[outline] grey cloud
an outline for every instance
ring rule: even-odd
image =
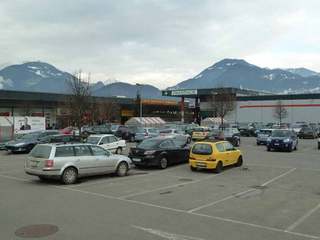
[[[304,43],[303,34],[310,35],[308,28],[303,33],[300,25],[305,23],[309,26],[314,25],[315,34],[320,33],[313,19],[317,19],[317,10],[320,6],[317,0],[308,1],[308,5],[297,0],[278,1],[246,0],[239,1],[225,0],[121,0],[117,1],[85,0],[23,0],[19,1],[3,0],[0,4],[0,27],[1,31],[0,44],[0,64],[10,62],[14,63],[29,60],[38,60],[47,61],[64,70],[73,71],[80,68],[85,71],[89,71],[98,78],[117,78],[122,80],[148,82],[164,87],[193,75],[214,62],[226,57],[244,58],[255,54],[255,59],[259,59],[259,53],[278,51],[279,46],[285,45],[289,35],[294,35],[296,28],[300,31],[294,40]],[[300,11],[304,12],[309,16],[308,23],[298,21],[296,26],[290,24],[293,19],[292,14]],[[312,38],[307,40],[312,43]],[[298,49],[290,49],[294,52]]]

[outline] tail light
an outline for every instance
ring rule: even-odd
[[[49,167],[47,168],[53,167],[54,163],[54,161],[52,160],[45,160],[45,167]]]

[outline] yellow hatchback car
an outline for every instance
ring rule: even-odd
[[[243,159],[241,151],[235,148],[230,142],[226,141],[222,141],[212,142],[207,141],[203,142],[199,142],[194,144],[190,151],[189,161],[190,169],[195,172],[198,169],[210,169],[215,170],[216,173],[220,173],[223,169],[223,167],[233,165],[239,167],[243,164]]]

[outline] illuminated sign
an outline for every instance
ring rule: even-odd
[[[175,96],[190,95],[197,95],[197,90],[195,89],[191,89],[189,90],[175,90],[171,91],[171,96]]]

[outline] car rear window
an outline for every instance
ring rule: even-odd
[[[195,144],[192,149],[192,153],[196,154],[205,155],[211,155],[212,153],[212,146],[210,144],[198,143],[200,144]]]
[[[74,156],[74,150],[72,146],[61,146],[56,148],[55,157],[67,157]]]
[[[43,145],[36,145],[31,152],[30,155],[35,158],[46,158],[46,159],[50,157],[51,150],[52,148],[51,146]]]

